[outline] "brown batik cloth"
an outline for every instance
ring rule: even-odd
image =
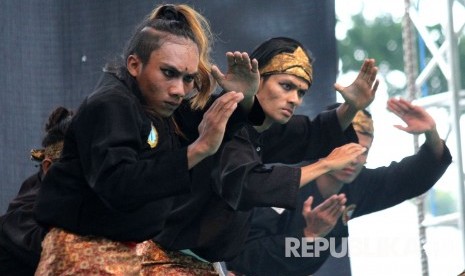
[[[163,249],[158,245],[152,241],[146,241],[141,243],[137,244],[137,254],[142,257],[142,271],[141,275],[146,276],[218,276],[218,274],[211,263],[201,261],[194,257],[177,251],[168,251]]]
[[[42,250],[41,259],[35,275],[39,276],[52,275],[88,275],[141,276],[205,276],[220,275],[214,270],[213,265],[177,251],[167,251],[162,249],[152,241],[147,241],[137,244],[117,242],[102,238],[76,235],[54,227],[46,236],[42,244]]]
[[[140,275],[141,266],[140,259],[136,253],[136,248],[135,243],[133,246],[120,242],[116,242],[102,238],[91,237],[75,235],[57,228],[53,228],[46,236],[42,244],[43,247],[40,262],[35,274],[37,276],[54,275],[115,275],[119,276]]]

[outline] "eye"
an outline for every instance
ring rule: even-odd
[[[280,85],[284,90],[288,91],[292,90],[292,89],[294,86],[288,83],[280,83]]]
[[[183,81],[186,83],[192,83],[194,81],[195,77],[196,76],[190,75],[186,75],[185,77],[184,75]]]
[[[176,72],[170,69],[161,69],[162,73],[168,78],[172,78],[176,76]]]
[[[307,91],[305,90],[298,90],[298,95],[300,98],[304,97]]]

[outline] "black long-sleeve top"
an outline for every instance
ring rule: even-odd
[[[300,180],[300,168],[270,163],[296,163],[325,156],[334,148],[351,141],[356,141],[356,135],[351,126],[344,133],[339,126],[336,110],[323,113],[311,122],[306,116],[295,116],[285,125],[276,124],[262,133],[258,133],[252,126],[246,126],[236,133],[231,140],[223,144],[217,154],[205,160],[193,169],[191,177],[197,184],[190,195],[177,197],[173,209],[162,231],[154,240],[169,249],[190,249],[201,257],[211,261],[219,261],[231,259],[237,254],[243,245],[248,233],[251,210],[254,206],[278,206],[286,208],[295,208]]]
[[[311,182],[301,189],[296,210],[291,211],[287,210],[280,214],[271,208],[256,208],[253,213],[252,226],[246,243],[238,257],[227,263],[228,269],[251,276],[270,275],[308,275],[314,273],[324,262],[330,254],[329,250],[319,252],[321,257],[285,257],[285,238],[297,238],[301,243],[304,236],[303,230],[306,225],[302,213],[303,202],[310,196],[314,197],[312,207],[313,209],[325,200],[319,191],[315,182]],[[339,193],[345,194],[347,199],[346,206],[356,205],[350,218],[354,218],[391,207],[425,192],[433,186],[443,174],[451,162],[451,155],[446,145],[441,160],[437,160],[433,153],[427,146],[423,145],[417,154],[405,158],[398,162],[392,162],[389,166],[372,169],[364,168],[356,179],[351,184],[345,184]],[[348,228],[341,217],[334,228],[325,238],[334,238],[338,246],[343,238],[349,235]],[[317,253],[310,250],[306,250],[310,253]]]
[[[44,179],[42,187],[39,192],[35,209],[37,220],[46,227],[58,227],[77,234],[100,236],[120,241],[142,241],[153,237],[164,228],[164,221],[173,205],[173,196],[190,192],[192,185],[187,162],[187,145],[198,136],[196,128],[202,118],[203,111],[191,112],[188,101],[184,101],[174,117],[164,118],[156,117],[145,109],[145,102],[135,80],[125,71],[121,78],[112,73],[105,73],[95,91],[84,100],[73,119],[65,136],[64,147],[60,160],[53,165]],[[187,136],[180,136],[174,118],[182,118],[189,121],[180,124],[192,127],[186,129]],[[240,112],[236,112],[231,120],[238,124],[247,118]],[[148,142],[149,135],[158,142],[152,148]],[[188,139],[181,144],[183,137]]]
[[[47,232],[46,228],[40,226],[35,220],[33,216],[33,209],[37,193],[41,185],[42,172],[41,170],[28,178],[23,182],[17,195],[9,205],[6,213],[0,217],[0,247],[2,247],[4,256],[0,258],[0,271],[5,275],[17,275],[33,274],[40,259],[41,243]]]

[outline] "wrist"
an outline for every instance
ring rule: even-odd
[[[331,161],[326,158],[326,157],[318,160],[317,163],[321,168],[324,172],[325,173],[327,173],[334,169],[331,164]]]
[[[210,155],[207,149],[207,148],[197,141],[194,142],[187,147],[188,170],[189,169],[190,169],[202,160]]]
[[[310,227],[305,227],[303,230],[304,237],[308,239],[314,239],[318,237],[320,236],[316,234],[310,229],[308,228]]]

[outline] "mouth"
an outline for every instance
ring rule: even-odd
[[[289,108],[284,108],[282,109],[287,117],[291,117],[293,114],[293,110]]]
[[[176,102],[166,101],[165,104],[168,108],[169,109],[175,110],[176,109],[179,107],[180,103]]]
[[[354,169],[346,168],[342,170],[344,171],[343,172],[348,175],[351,175],[355,173],[355,170]]]

